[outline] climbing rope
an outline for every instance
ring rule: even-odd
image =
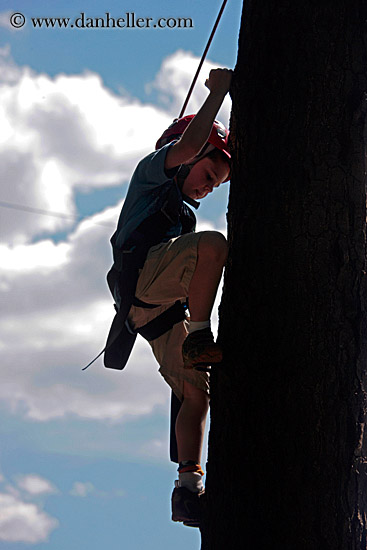
[[[201,59],[196,72],[184,103],[178,118],[182,117],[184,113],[193,90],[197,80],[199,74],[209,49],[215,33],[223,13],[227,0],[224,0],[218,14],[217,18],[215,22],[211,33]]]

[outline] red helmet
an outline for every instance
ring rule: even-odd
[[[183,133],[195,115],[188,115],[179,119],[175,119],[171,125],[167,128],[158,140],[156,144],[156,149],[158,149],[175,139],[178,139]],[[215,120],[208,140],[208,143],[221,151],[231,160],[231,157],[228,146],[228,140],[229,132],[221,122]]]

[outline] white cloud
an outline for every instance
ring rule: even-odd
[[[52,517],[45,512],[39,502],[32,502],[33,498],[39,500],[40,497],[58,492],[54,485],[46,479],[36,474],[28,474],[15,476],[16,482],[16,486],[7,483],[5,477],[1,474],[0,479],[1,483],[5,485],[0,494],[0,541],[5,541],[13,543],[20,542],[33,544],[46,541],[53,530],[57,528],[59,524],[58,520]]]
[[[18,487],[31,495],[38,495],[51,494],[57,492],[57,490],[53,484],[50,481],[35,474],[27,474],[29,475],[20,476],[17,481]]]
[[[11,26],[10,22],[10,18],[13,13],[13,11],[9,10],[8,11],[2,12],[0,12],[0,27],[6,28],[7,30],[11,30],[15,31],[15,29]]]
[[[171,114],[173,118],[178,116],[184,103],[194,75],[195,74],[199,63],[199,59],[190,53],[180,50],[169,56],[164,60],[160,69],[153,83],[147,84],[147,92],[154,89],[158,91],[161,102]],[[222,67],[207,60],[206,60],[203,65],[194,89],[186,109],[185,115],[197,112],[208,95],[208,91],[205,85],[205,81],[208,77],[210,70]],[[229,121],[231,104],[229,96],[227,95],[218,114],[218,118],[223,124],[228,125]]]
[[[79,497],[83,497],[83,498],[92,493],[95,492],[95,488],[93,484],[90,482],[78,482],[78,481],[74,483],[70,493],[73,496]]]
[[[26,67],[19,68],[11,61],[9,49],[1,50],[0,105],[0,160],[2,168],[2,201],[18,205],[75,215],[76,210],[73,198],[74,189],[81,188],[85,189],[115,185],[126,182],[139,159],[150,150],[156,139],[156,128],[165,127],[170,121],[170,117],[159,109],[150,105],[144,105],[136,99],[116,95],[106,88],[98,75],[90,72],[73,76],[59,75],[53,78],[43,74],[38,74]],[[65,218],[19,213],[2,208],[0,233],[3,241],[17,244],[29,242],[32,237],[45,230],[50,231],[71,227],[73,222]],[[149,125],[143,123],[149,119]]]
[[[38,270],[38,272],[47,272],[56,267],[61,268],[67,261],[67,256],[70,246],[66,243],[60,243],[56,245],[50,240],[44,240],[36,243],[18,246],[13,248],[0,244],[0,263],[4,272],[19,273],[25,274],[28,271]]]
[[[6,493],[0,493],[0,540],[14,543],[19,542],[29,543],[33,544],[46,541],[51,533],[58,525],[58,521],[44,512],[40,507],[32,503],[22,501],[19,497]]]
[[[118,420],[128,415],[149,414],[155,406],[166,402],[167,395],[148,345],[141,340],[137,344],[125,373],[107,371],[101,367],[101,360],[84,373],[81,369],[104,345],[108,329],[114,315],[113,302],[105,282],[105,276],[111,264],[111,256],[108,240],[110,231],[102,226],[95,226],[90,219],[82,223],[65,244],[69,249],[58,266],[50,264],[41,270],[36,256],[32,265],[30,256],[28,270],[23,273],[18,269],[4,270],[2,295],[13,298],[5,300],[0,326],[2,352],[0,398],[12,411],[25,413],[28,417],[38,420],[46,420],[71,414],[86,418]],[[14,256],[13,265],[22,259],[17,246],[6,251],[9,257]],[[109,209],[103,214],[95,215],[94,220],[109,220],[114,209]],[[17,364],[17,370],[9,368],[13,364]],[[146,392],[144,399],[139,397]]]
[[[72,496],[80,498],[84,498],[90,495],[100,498],[122,498],[126,496],[126,491],[122,489],[115,488],[107,491],[98,489],[89,481],[84,482],[76,481],[73,485],[69,493]]]

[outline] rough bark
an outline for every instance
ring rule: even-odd
[[[231,124],[234,163],[228,214],[229,257],[220,312],[219,339],[225,351],[224,365],[212,375],[212,400],[204,520],[202,530],[202,550],[228,550],[264,548],[291,550],[366,550],[367,481],[365,424],[366,412],[365,383],[367,351],[366,282],[366,100],[367,80],[366,32],[367,4],[365,0],[264,0],[260,2],[244,0],[238,56],[232,93],[233,106]]]

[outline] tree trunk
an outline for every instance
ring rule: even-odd
[[[220,314],[219,340],[224,348],[225,363],[212,374],[211,424],[202,541],[202,550],[254,550],[263,548],[289,550],[366,550],[367,481],[365,423],[366,412],[365,375],[367,354],[366,281],[366,193],[365,182],[367,64],[366,59],[367,0],[264,0],[260,2],[245,0],[232,94],[233,106],[231,125],[234,162],[228,213],[230,254],[226,270]]]

